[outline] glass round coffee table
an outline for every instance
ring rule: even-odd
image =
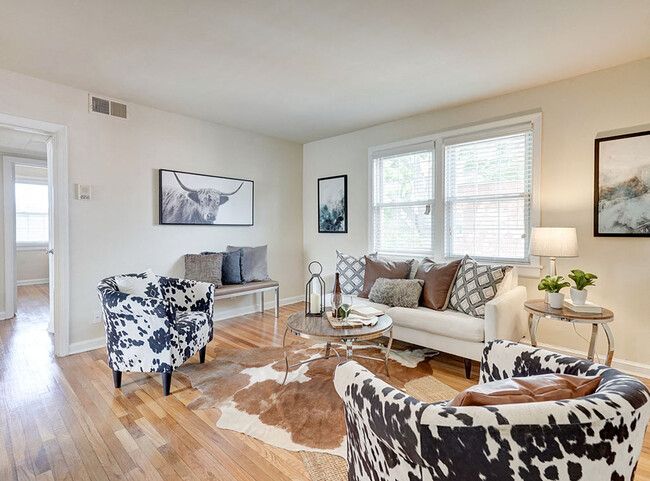
[[[352,327],[345,329],[336,329],[331,326],[326,315],[318,317],[306,316],[304,310],[292,315],[288,318],[283,339],[283,346],[285,365],[285,374],[282,384],[286,382],[289,370],[300,365],[318,360],[327,359],[333,357],[341,358],[338,352],[332,347],[332,343],[343,344],[346,349],[345,356],[346,360],[353,358],[363,358],[384,362],[386,373],[389,377],[388,362],[393,340],[393,320],[385,314],[378,317],[377,323],[373,326]],[[326,343],[325,355],[303,361],[289,365],[286,345],[286,341],[288,332],[302,338]],[[353,342],[375,339],[389,334],[389,341],[384,359],[354,354],[353,349]]]

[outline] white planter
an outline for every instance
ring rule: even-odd
[[[584,305],[586,302],[588,294],[588,292],[586,289],[580,290],[578,290],[574,288],[570,288],[570,294],[572,302],[576,305]]]
[[[564,306],[563,305],[565,295],[562,293],[548,293],[548,302],[551,308],[560,309]]]

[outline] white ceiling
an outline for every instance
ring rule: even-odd
[[[27,157],[33,157],[39,159],[45,159],[47,150],[46,143],[49,136],[11,129],[0,126],[0,152]]]
[[[633,0],[220,0],[2,0],[2,27],[0,31],[0,67],[121,99],[299,142],[315,140],[426,111],[542,84],[650,56],[650,0]]]

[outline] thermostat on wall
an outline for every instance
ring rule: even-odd
[[[78,200],[91,200],[91,186],[86,184],[76,184],[76,194],[75,198]]]

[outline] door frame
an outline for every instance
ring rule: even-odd
[[[56,356],[66,356],[69,352],[69,199],[67,126],[63,125],[19,117],[0,113],[0,126],[12,129],[48,135],[52,138],[52,156],[48,155],[47,163],[48,171],[48,183],[51,194],[51,243],[55,248],[53,263],[53,271],[49,275],[50,279],[51,301],[50,311],[53,318],[54,332],[54,352]],[[13,267],[15,251],[15,235],[9,244],[5,240],[5,270],[4,274],[5,290],[5,306],[12,309],[5,309],[5,315],[11,317],[10,311],[15,312],[14,292],[15,286],[15,267],[10,273],[6,265],[7,259],[11,258]]]

